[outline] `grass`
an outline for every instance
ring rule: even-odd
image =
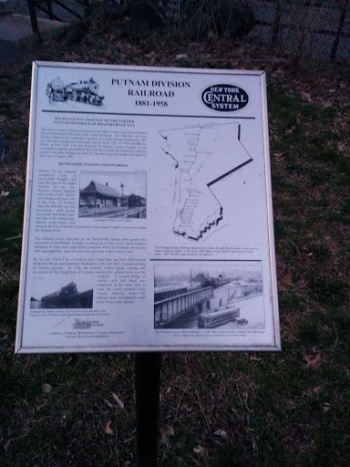
[[[123,30],[107,19],[102,23],[97,19],[91,26],[88,34],[80,44],[68,44],[63,34],[59,39],[47,37],[43,43],[33,44],[30,52],[37,59],[99,63],[226,68],[266,69],[269,82],[268,91],[271,155],[279,295],[283,349],[280,354],[259,353],[176,353],[163,355],[159,452],[159,466],[299,466],[348,465],[350,460],[350,437],[348,429],[350,414],[350,345],[349,268],[350,210],[348,190],[350,169],[348,149],[350,145],[348,66],[332,64],[312,66],[295,71],[286,57],[270,57],[268,51],[258,46],[216,41],[185,44],[165,36],[152,36],[134,42],[123,36]],[[17,300],[24,193],[30,81],[30,59],[9,69],[1,80],[0,129],[8,144],[8,152],[0,163],[0,279],[0,340],[2,348],[0,355],[0,432],[2,466],[131,466],[135,464],[136,437],[133,354],[15,356],[13,352]],[[114,394],[123,401],[124,408],[117,404]]]

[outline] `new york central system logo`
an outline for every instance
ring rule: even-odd
[[[215,84],[205,89],[202,93],[201,97],[204,104],[210,109],[222,112],[228,112],[240,110],[244,108],[249,102],[249,97],[247,92],[243,89],[235,85],[229,84]]]

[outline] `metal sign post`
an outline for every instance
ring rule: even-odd
[[[135,382],[137,419],[138,467],[155,467],[157,463],[157,448],[158,428],[159,406],[160,382],[161,353],[157,352],[153,353],[135,353]]]

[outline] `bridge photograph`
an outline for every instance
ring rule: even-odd
[[[67,275],[53,274],[42,278],[33,280],[31,297],[30,302],[30,307],[32,310],[37,309],[93,309],[94,284],[93,279],[77,275],[73,275],[68,278]]]
[[[263,310],[263,290],[261,262],[250,262],[246,264],[234,261],[195,262],[179,261],[155,265],[154,312],[154,325],[156,329],[163,328],[182,329],[248,326],[253,327],[264,327]],[[251,302],[251,307],[246,302]]]

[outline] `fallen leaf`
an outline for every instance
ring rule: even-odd
[[[171,426],[169,426],[165,429],[160,429],[160,433],[161,437],[160,444],[165,446],[168,448],[172,447],[171,446],[171,444],[168,438],[170,436],[174,436],[174,428]]]
[[[310,93],[302,92],[300,94],[302,98],[308,101],[309,103],[311,100],[311,95]]]
[[[217,429],[214,433],[214,435],[220,436],[226,439],[228,438],[227,432],[226,431],[221,429]]]
[[[302,359],[306,364],[306,368],[311,368],[316,369],[320,367],[321,363],[321,355],[319,354],[315,355],[317,356],[309,355],[304,355]]]
[[[261,361],[261,358],[259,358],[255,355],[251,355],[253,356],[250,356],[250,360],[253,361]]]
[[[329,411],[331,407],[331,404],[329,403],[325,403],[327,402],[323,403],[322,408],[322,412],[325,413]]]
[[[112,436],[114,435],[114,431],[111,427],[112,422],[110,421],[108,421],[105,426],[104,428],[104,432],[108,435]]]
[[[194,446],[193,451],[201,457],[204,457],[206,455],[206,451],[204,447],[200,445],[199,445],[195,447]]]
[[[112,396],[113,398],[117,403],[121,409],[124,409],[124,404],[121,400],[116,394],[112,392]]]
[[[104,402],[105,402],[108,407],[113,408],[113,406],[109,401],[104,398],[102,398]]]
[[[42,404],[35,407],[35,410],[38,411],[39,411],[49,403],[47,401]]]
[[[43,392],[48,393],[50,393],[52,389],[52,386],[50,384],[46,383],[42,385],[42,388]]]

